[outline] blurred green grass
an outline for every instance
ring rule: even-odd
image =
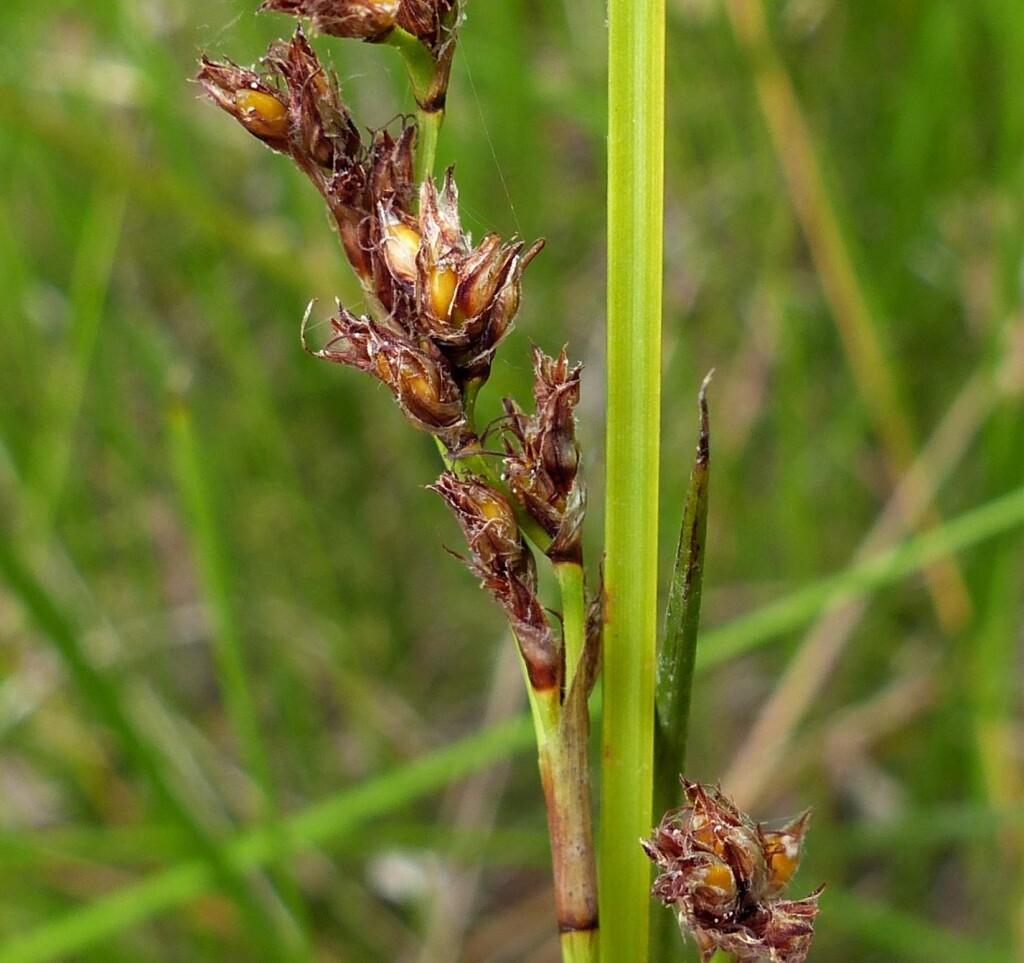
[[[542,807],[522,728],[489,729],[504,681],[502,621],[443,546],[459,540],[439,501],[421,488],[438,471],[430,440],[407,430],[385,394],[351,372],[312,361],[299,350],[297,325],[308,299],[359,301],[317,198],[299,175],[198,99],[190,78],[200,49],[248,63],[291,25],[242,1],[7,2],[0,7],[0,291],[0,498],[5,581],[0,600],[0,960],[426,960],[465,926],[464,960],[555,960],[547,911]],[[804,636],[815,606],[756,649],[717,664],[697,682],[690,776],[725,781],[763,819],[814,806],[816,820],[796,890],[829,880],[813,960],[1018,959],[1024,954],[1021,675],[1024,615],[1020,526],[1009,522],[956,556],[971,610],[960,626],[943,621],[918,574],[871,588],[862,612]],[[711,645],[836,572],[854,584],[851,562],[906,470],[897,470],[836,326],[816,244],[798,215],[801,187],[782,176],[798,140],[772,141],[756,79],[765,62],[714,0],[678,0],[670,5],[663,543],[667,562],[695,438],[695,391],[712,365],[713,479],[704,620]],[[997,0],[876,5],[795,0],[767,4],[774,54],[793,86],[858,294],[873,326],[914,451],[928,452],[917,477],[942,520],[971,516],[1024,485],[1024,388],[1021,304],[1024,8]],[[600,506],[603,307],[603,20],[599,4],[470,3],[440,155],[456,165],[467,226],[549,239],[527,276],[523,308],[483,404],[529,389],[528,341],[587,362],[581,418],[594,506]],[[410,106],[387,50],[317,42],[333,59],[360,121],[378,126]],[[508,780],[458,783],[476,764],[513,752]],[[446,917],[437,894],[462,882],[470,896]],[[237,853],[254,837],[279,858],[249,863]],[[596,562],[601,524],[592,517],[589,537]]]

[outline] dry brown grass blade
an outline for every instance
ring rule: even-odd
[[[723,784],[743,808],[749,808],[760,798],[773,777],[799,723],[826,683],[867,607],[867,598],[846,604],[822,617],[807,635],[723,779]],[[977,372],[962,389],[917,460],[904,477],[885,508],[853,557],[853,563],[894,544],[923,519],[939,485],[960,463],[972,441],[1001,396],[990,372]]]
[[[757,95],[798,221],[801,226],[852,373],[885,453],[889,474],[894,484],[904,475],[914,459],[916,447],[913,432],[898,391],[896,379],[879,337],[877,321],[872,315],[824,180],[814,142],[789,76],[776,49],[769,30],[762,0],[728,0],[727,7],[731,23],[753,71]],[[973,608],[956,560],[947,559],[933,565],[926,573],[933,604],[945,631],[953,631],[968,623]],[[941,523],[937,511],[929,504],[916,523],[920,528],[931,528]],[[917,497],[929,495],[923,487]]]

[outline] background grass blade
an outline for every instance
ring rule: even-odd
[[[522,717],[472,736],[385,775],[337,795],[285,820],[283,833],[275,829],[256,830],[219,845],[217,858],[237,872],[247,872],[315,846],[340,839],[394,810],[513,753],[525,751],[534,741],[530,719]],[[208,892],[216,883],[216,875],[208,862],[195,860],[173,867],[0,944],[0,958],[7,963],[37,963],[66,957]]]
[[[805,624],[820,613],[858,595],[892,583],[946,555],[951,555],[1024,524],[1024,489],[1019,489],[945,524],[940,528],[907,540],[891,549],[877,554],[837,574],[807,586],[727,625],[706,630],[697,658],[697,669],[706,669],[738,656],[775,636]]]
[[[235,610],[236,589],[232,565],[222,529],[223,512],[216,498],[214,464],[201,442],[185,399],[174,399],[169,406],[168,419],[169,448],[186,514],[211,623],[211,646],[217,665],[227,713],[233,733],[240,746],[240,755],[255,784],[254,810],[258,822],[265,824],[270,832],[280,832],[278,795],[261,729],[240,625]],[[292,914],[305,930],[305,909],[292,875],[283,868],[276,878]],[[310,948],[304,931],[302,937],[307,954]]]
[[[0,538],[0,569],[13,591],[52,642],[79,690],[101,722],[112,730],[126,756],[146,778],[166,812],[185,832],[215,881],[232,897],[249,931],[265,953],[277,960],[295,959],[295,947],[289,944],[286,930],[270,911],[270,907],[261,903],[244,878],[230,863],[207,830],[195,820],[165,776],[163,761],[153,747],[146,743],[127,713],[118,689],[93,663],[79,641],[78,635],[42,586],[22,564],[10,544]]]

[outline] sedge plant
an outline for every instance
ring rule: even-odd
[[[532,400],[504,399],[499,420],[481,426],[475,404],[519,309],[525,271],[544,245],[487,234],[476,244],[462,228],[454,170],[435,172],[435,152],[463,15],[461,0],[265,0],[261,9],[300,18],[292,38],[274,42],[255,69],[204,57],[197,79],[207,96],[261,142],[290,158],[322,195],[365,300],[363,314],[338,303],[326,342],[313,346],[306,334],[314,303],[302,323],[302,345],[315,358],[361,370],[387,387],[411,426],[434,437],[443,468],[432,488],[453,511],[466,540],[465,564],[504,611],[520,655],[530,703],[550,838],[555,906],[563,963],[644,963],[649,957],[650,857],[662,871],[653,890],[696,939],[703,961],[721,947],[745,961],[769,954],[781,963],[802,963],[817,897],[791,904],[777,898],[796,865],[807,816],[772,835],[741,813],[717,790],[677,780],[682,764],[699,607],[708,463],[707,405],[702,391],[702,440],[691,486],[657,694],[657,752],[655,716],[657,545],[664,43],[663,4],[612,0],[610,7],[609,131],[607,500],[604,581],[594,587],[585,576],[583,529],[587,503],[575,418],[583,374],[564,348],[552,356],[534,347]],[[366,131],[352,117],[334,72],[324,65],[301,23],[317,34],[393,47],[404,61],[416,112],[384,128]],[[604,673],[599,869],[592,817],[589,701],[603,657]],[[541,600],[538,565],[549,566],[561,599],[556,611]],[[650,841],[637,845],[650,829],[655,786],[660,810],[674,806]]]

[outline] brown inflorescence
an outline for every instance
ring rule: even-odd
[[[676,910],[681,928],[695,937],[703,963],[708,963],[717,948],[733,954],[739,963],[768,959],[777,963],[804,963],[813,937],[813,919],[817,913],[820,888],[802,900],[786,900],[779,898],[799,864],[800,852],[810,816],[806,812],[778,830],[767,830],[738,809],[718,788],[682,780],[687,806],[667,813],[651,839],[641,843],[648,856],[662,871],[654,883],[652,895]]]
[[[343,100],[335,74],[325,68],[300,27],[289,40],[272,43],[257,70],[204,59],[197,79],[209,98],[270,148],[288,155],[323,195],[368,302],[368,314],[356,314],[340,306],[329,322],[332,335],[314,356],[363,370],[388,387],[410,424],[435,436],[448,454],[451,469],[434,486],[454,511],[470,544],[469,566],[502,605],[516,635],[534,688],[561,689],[564,673],[562,645],[538,598],[534,561],[519,532],[516,509],[539,525],[550,541],[548,552],[554,559],[581,561],[580,530],[585,505],[573,411],[579,399],[579,367],[570,368],[564,351],[555,359],[534,350],[536,413],[527,416],[513,401],[505,401],[503,486],[475,476],[463,458],[481,448],[466,406],[488,376],[494,353],[512,327],[519,306],[523,271],[544,245],[487,234],[476,245],[461,226],[456,179],[449,168],[439,189],[429,177],[419,184],[414,173],[415,125],[403,120],[398,131],[376,130],[362,137]],[[267,0],[262,8],[309,18],[315,31],[378,40],[395,26],[414,35],[436,54],[457,19],[456,0]]]
[[[553,559],[579,562],[581,557],[581,529],[586,507],[585,489],[579,473],[580,451],[576,436],[574,410],[580,399],[580,364],[570,369],[564,347],[556,359],[534,347],[534,384],[535,414],[528,416],[512,398],[503,400],[506,416],[503,439],[506,452],[503,479],[515,497],[552,540],[546,554]]]
[[[358,131],[341,97],[336,77],[325,69],[302,31],[297,29],[291,40],[272,43],[258,70],[243,68],[231,62],[219,63],[203,56],[197,80],[211,100],[238,120],[240,124],[273,149],[287,154],[318,188],[334,213],[331,192],[341,192],[346,198],[358,194],[366,183],[366,152]],[[351,258],[350,245],[346,243],[346,251]]]
[[[379,129],[363,140],[341,97],[336,76],[325,69],[300,28],[289,41],[272,43],[259,71],[204,59],[197,79],[209,97],[251,133],[276,151],[288,154],[322,194],[334,218],[345,251],[367,295],[373,320],[343,311],[331,321],[335,337],[317,356],[367,370],[388,385],[414,424],[437,435],[451,451],[466,442],[465,417],[459,406],[468,384],[486,381],[496,348],[511,329],[519,306],[523,271],[542,246],[488,234],[476,246],[462,230],[458,210],[458,193],[452,170],[447,171],[440,191],[429,178],[417,185],[412,167],[416,127],[405,122],[397,134]],[[329,16],[347,16],[341,4],[276,1],[264,6],[310,16],[323,27]],[[421,18],[448,5],[435,3],[411,4],[404,0],[402,8]]]
[[[197,79],[207,95],[248,130],[275,150],[288,154],[322,194],[335,219],[347,255],[365,287],[371,278],[371,266],[364,250],[370,239],[367,222],[379,201],[410,207],[415,198],[412,170],[413,128],[405,128],[396,140],[386,131],[375,132],[365,145],[342,99],[336,76],[325,69],[300,28],[289,41],[272,42],[259,70],[243,68],[231,63],[217,63],[204,56]]]

